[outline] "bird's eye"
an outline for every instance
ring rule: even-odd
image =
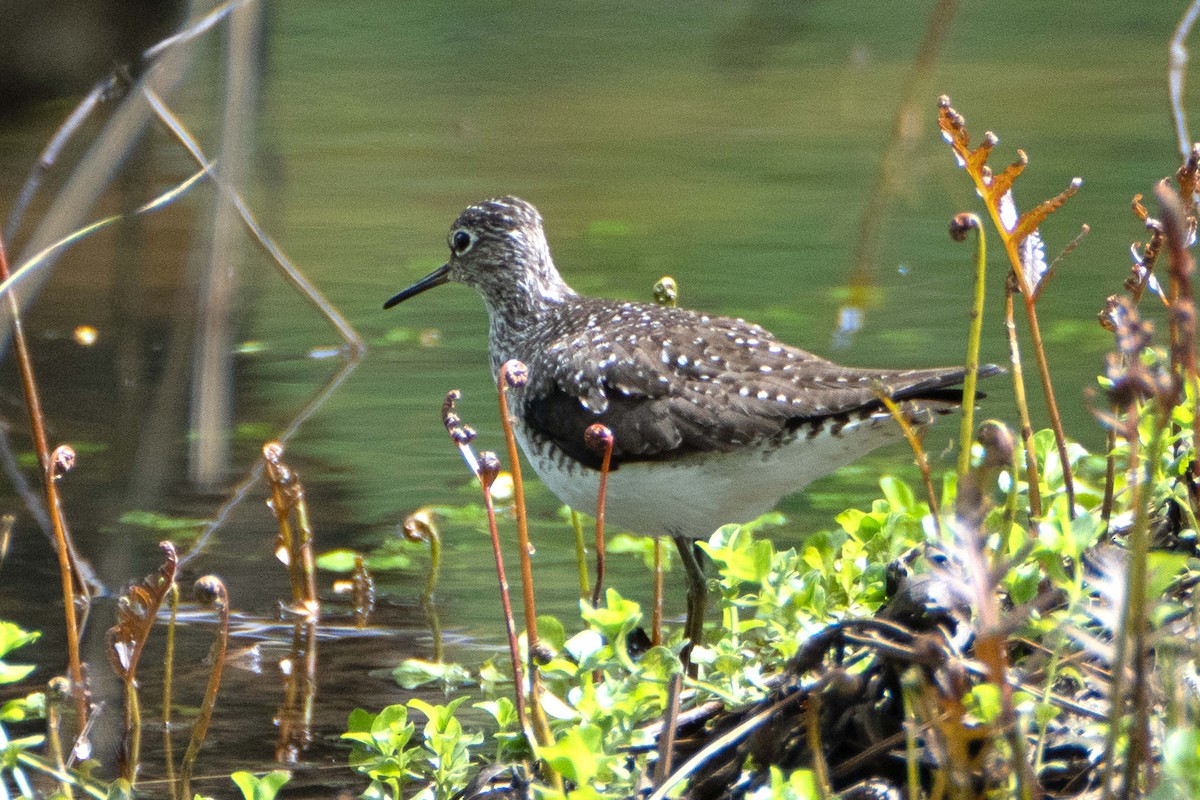
[[[465,254],[473,245],[477,238],[474,234],[464,229],[460,229],[453,232],[450,237],[450,245],[452,250],[455,254],[460,256]]]

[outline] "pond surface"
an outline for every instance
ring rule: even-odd
[[[1144,236],[1128,202],[1178,166],[1166,95],[1167,41],[1184,3],[911,3],[745,2],[446,4],[379,1],[271,4],[250,203],[269,234],[367,341],[366,359],[288,442],[287,459],[304,480],[321,550],[379,547],[417,507],[473,503],[476,492],[438,417],[446,390],[462,389],[461,413],[479,432],[478,448],[504,451],[485,354],[486,314],[472,290],[451,285],[384,313],[381,302],[445,260],[445,231],[463,206],[486,197],[514,193],[538,205],[564,278],[581,292],[645,300],[662,274],[679,280],[682,305],[752,319],[787,341],[855,366],[928,366],[963,359],[973,251],[945,235],[950,217],[980,204],[936,131],[935,97],[949,93],[977,139],[989,128],[1000,133],[997,166],[1027,151],[1031,164],[1017,186],[1017,203],[1026,209],[1081,176],[1085,187],[1042,229],[1052,257],[1088,222],[1093,232],[1060,269],[1039,307],[1069,434],[1094,448],[1103,441],[1083,402],[1110,343],[1094,316],[1127,275],[1129,243]],[[336,335],[257,248],[247,245],[238,272],[232,451],[217,487],[200,492],[188,481],[188,412],[196,276],[212,218],[213,192],[203,185],[161,212],[101,233],[69,249],[26,315],[53,442],[74,444],[80,461],[62,485],[73,533],[103,582],[113,590],[154,568],[161,531],[129,520],[130,511],[208,519],[257,460],[261,443],[283,431],[338,367]],[[291,645],[291,626],[270,627],[289,580],[273,557],[274,523],[259,485],[238,505],[187,574],[220,573],[243,620],[235,648],[250,648],[228,676],[202,773],[271,768],[282,694],[277,663]],[[408,567],[375,575],[382,606],[369,631],[332,633],[320,642],[314,743],[300,757],[312,797],[347,779],[334,740],[355,705],[376,709],[408,698],[387,673],[401,658],[430,656],[431,640],[420,601],[428,557],[415,548]],[[503,645],[490,549],[478,525],[449,525],[437,604],[450,658],[476,664]],[[0,617],[47,634],[23,654],[44,681],[61,668],[62,619],[51,550],[15,494],[6,489],[2,508],[21,510],[11,552],[0,573]],[[784,544],[833,525],[837,510],[869,504],[882,471],[916,477],[904,447],[875,455],[784,502]],[[569,530],[547,490],[530,485],[540,613],[571,615],[578,595]],[[135,206],[181,182],[195,167],[167,132],[154,128],[88,219]],[[0,210],[11,208],[35,157],[78,99],[29,105],[0,124]],[[211,155],[219,152],[223,25],[202,40],[188,76],[167,100]],[[113,604],[109,597],[94,608],[85,649],[105,703],[97,746],[110,748],[120,702],[102,653]],[[993,247],[983,358],[1004,363],[1001,252]],[[208,628],[196,622],[185,629],[181,704],[197,703]],[[609,580],[629,597],[649,601],[649,577],[638,559],[617,557]],[[9,369],[0,396],[18,452],[28,450],[20,385]],[[55,168],[25,227],[9,242],[14,261],[70,169]],[[1011,387],[993,378],[982,414],[1014,421]],[[837,336],[840,308],[861,301],[861,329]],[[931,431],[926,447],[940,455],[958,432],[953,421]],[[97,118],[62,158],[68,166],[101,131]],[[935,7],[950,20],[935,44],[925,42]],[[147,776],[162,774],[148,735]],[[1031,373],[1036,427],[1047,424]],[[97,329],[93,345],[76,341],[80,325]],[[669,598],[669,614],[682,613],[682,591]]]

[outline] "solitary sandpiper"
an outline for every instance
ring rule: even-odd
[[[781,498],[902,435],[878,396],[881,391],[891,396],[914,426],[924,425],[963,402],[961,367],[902,370],[847,368],[781,342],[762,327],[742,320],[677,308],[581,296],[564,283],[551,258],[540,214],[531,204],[512,196],[468,206],[450,228],[450,261],[384,303],[387,309],[428,289],[453,280],[473,287],[483,296],[489,315],[489,356],[494,377],[510,358],[528,366],[528,384],[509,395],[516,435],[535,472],[560,499],[576,510],[595,513],[601,456],[585,444],[584,431],[597,422],[609,427],[614,438],[605,514],[612,525],[639,533],[674,537],[687,566],[692,540],[710,535],[719,525],[749,521],[772,509]],[[703,575],[689,566],[689,614],[704,599]],[[989,365],[980,375],[999,371]]]

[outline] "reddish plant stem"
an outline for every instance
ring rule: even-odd
[[[532,547],[529,536],[522,475],[518,450],[514,435],[507,396],[508,384],[513,379],[513,374],[524,370],[524,366],[510,360],[501,366],[498,384],[499,409],[513,483],[514,499],[523,594],[525,623],[530,655],[531,673],[535,667],[532,655],[538,643],[537,619],[531,562]]]
[[[514,696],[519,725],[523,731],[531,731],[525,694],[523,670],[519,653],[519,645],[511,603],[510,594],[498,532],[494,503],[491,497],[489,483],[483,487],[484,501],[497,571],[502,607],[512,664],[514,683]]]
[[[529,536],[523,483],[519,455],[511,420],[507,394],[509,387],[518,388],[528,381],[528,370],[521,361],[511,360],[501,366],[498,383],[499,409],[513,483],[518,542],[518,550],[527,641],[528,670],[532,699],[530,714],[534,732],[540,746],[550,746],[553,742],[553,736],[542,708],[543,692],[537,660],[540,647],[531,559],[534,552]]]
[[[585,435],[592,434],[591,442],[593,449],[602,450],[603,455],[600,473],[597,503],[595,544],[596,550],[596,580],[592,595],[592,606],[598,608],[602,596],[605,573],[605,512],[608,475],[610,471],[614,440],[612,434],[605,426],[597,424],[590,427]]]
[[[664,568],[663,561],[664,555],[662,537],[654,537],[654,557],[653,578],[654,582],[653,597],[651,641],[653,646],[659,646],[662,642],[662,632],[664,581]]]
[[[1022,295],[1028,320],[1029,330],[1042,387],[1052,428],[1054,432],[1063,475],[1064,487],[1067,497],[1069,518],[1074,519],[1076,515],[1073,476],[1068,454],[1065,435],[1053,388],[1052,381],[1041,335],[1034,299],[1030,294],[1023,291]]]
[[[169,591],[170,611],[167,625],[162,686],[162,727],[164,762],[166,771],[166,782],[170,790],[171,800],[178,798],[178,788],[175,771],[172,737],[172,694],[174,674],[175,636],[180,592],[177,583],[173,581]]]
[[[53,528],[63,594],[69,670],[79,732],[87,729],[88,697],[85,688],[79,646],[80,635],[76,609],[76,589],[77,585],[87,603],[85,582],[77,579],[71,556],[72,548],[66,526],[56,482],[56,471],[48,444],[43,413],[32,364],[32,360],[24,333],[19,306],[11,290],[6,297],[12,319],[14,349],[22,379],[22,385],[30,421],[31,436],[39,460],[49,513]],[[10,276],[4,243],[0,238],[0,280],[7,280]]]
[[[279,523],[276,557],[286,556],[296,611],[312,619],[319,617],[320,606],[316,582],[315,554],[313,550],[315,537],[308,512],[304,489],[298,474],[283,461],[284,449],[279,441],[270,441],[262,449],[266,474],[271,490],[270,506]],[[290,521],[294,513],[296,521],[295,527]]]

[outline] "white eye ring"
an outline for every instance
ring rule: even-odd
[[[460,256],[465,255],[474,245],[478,238],[474,233],[465,229],[457,229],[450,234],[449,239],[449,244],[452,251],[455,255]]]

